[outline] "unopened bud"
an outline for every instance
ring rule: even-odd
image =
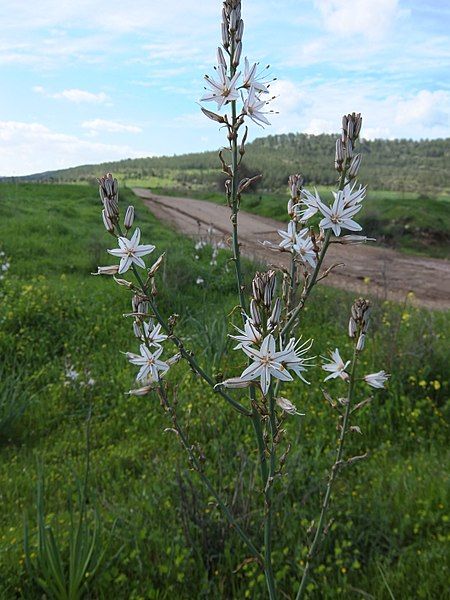
[[[233,56],[233,60],[232,61],[233,67],[237,67],[239,64],[241,56],[242,50],[242,43],[238,42],[235,49]]]
[[[228,48],[229,44],[228,27],[226,23],[222,22],[221,28],[222,38],[222,43],[224,48]]]
[[[250,316],[253,323],[257,328],[261,323],[261,318],[257,304],[256,302],[253,298],[250,303]]]
[[[286,398],[282,397],[279,397],[274,400],[276,400],[276,404],[285,412],[292,415],[297,414],[295,415],[300,415],[304,416],[303,414],[298,412],[296,408],[292,403],[291,401]]]
[[[108,218],[112,220],[112,221],[115,220],[116,216],[116,212],[115,208],[113,204],[109,198],[105,198],[104,202],[103,203],[104,207],[104,211]]]
[[[214,121],[220,123],[225,123],[225,119],[220,115],[204,108],[202,107],[201,109],[204,114],[209,118]]]
[[[342,164],[344,161],[344,145],[341,138],[336,139],[336,153],[335,160],[337,164],[342,166]]]
[[[244,22],[241,18],[238,23],[236,32],[235,37],[237,42],[239,42],[242,40],[244,27]]]
[[[217,53],[217,59],[218,65],[222,67],[226,70],[227,66],[227,65],[222,49],[219,47],[218,46]]]
[[[182,358],[182,354],[180,353],[178,353],[166,360],[166,363],[170,366],[172,366],[179,362]]]
[[[223,381],[215,385],[214,388],[215,389],[219,387],[224,387],[232,389],[236,389],[245,388],[249,387],[252,383],[251,381],[244,381],[238,377],[236,378],[231,378]]]
[[[119,269],[119,265],[111,265],[109,266],[102,266],[98,267],[98,269],[97,273],[92,273],[92,275],[115,275],[117,274]]]
[[[136,338],[141,339],[143,335],[142,329],[140,324],[138,321],[134,321],[133,324],[133,332]]]
[[[131,205],[127,207],[126,213],[124,219],[124,225],[127,230],[131,228],[133,224],[134,220],[134,206]]]
[[[232,32],[236,31],[237,21],[237,13],[235,9],[233,9],[230,14],[229,20],[229,24],[230,32]]]
[[[364,333],[363,333],[359,336],[358,341],[356,346],[356,350],[358,351],[362,351],[364,349],[365,341],[365,337],[366,337]]]
[[[281,301],[279,297],[275,300],[274,306],[272,312],[269,319],[269,322],[272,327],[275,327],[279,322],[281,314]]]
[[[136,389],[131,390],[127,393],[130,395],[138,396],[142,396],[148,394],[153,388],[153,386],[148,385],[150,386],[146,386]]]
[[[353,144],[351,139],[349,138],[346,142],[345,151],[347,159],[351,159],[353,156]]]
[[[354,338],[356,334],[357,329],[357,325],[353,317],[351,316],[349,320],[348,333],[348,334],[350,338]]]
[[[114,231],[114,226],[111,220],[107,214],[106,213],[105,209],[103,209],[102,212],[102,217],[105,228],[109,233],[113,233]]]
[[[352,159],[349,169],[348,173],[348,177],[352,179],[356,177],[358,173],[361,164],[362,158],[361,154],[356,154]]]
[[[165,253],[163,253],[152,266],[148,271],[148,277],[152,277],[155,275],[161,264],[165,255]]]

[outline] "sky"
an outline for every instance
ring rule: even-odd
[[[204,74],[213,74],[220,34],[221,0],[76,0],[1,0],[0,7],[1,36],[0,41],[0,175],[21,175],[91,163],[137,157],[175,154],[216,149],[225,144],[223,131],[200,112],[199,99],[204,93]],[[274,101],[270,127],[251,126],[249,139],[277,133],[302,132],[313,134],[338,132],[342,114],[354,111],[363,113],[363,138],[450,138],[450,3],[446,0],[242,0],[242,14],[244,21],[243,56],[270,68]]]

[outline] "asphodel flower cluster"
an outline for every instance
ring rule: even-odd
[[[247,117],[259,125],[271,125],[266,116],[270,111],[264,110],[267,104],[273,99],[270,95],[270,81],[268,73],[268,66],[262,69],[259,68],[259,63],[251,63],[246,56],[241,70],[242,40],[245,23],[241,17],[241,1],[226,0],[223,4],[221,29],[222,33],[222,43],[217,50],[217,62],[214,76],[205,75],[207,93],[201,98],[201,102],[216,102],[218,111],[231,102],[239,101],[241,106],[237,119],[238,126],[242,124]],[[233,127],[227,116],[202,108],[203,113],[209,118],[215,121]]]
[[[284,345],[279,334],[279,328],[282,312],[282,299],[275,294],[276,288],[276,273],[273,269],[266,272],[256,274],[252,282],[252,296],[250,304],[249,315],[244,315],[244,329],[236,328],[238,333],[229,336],[238,342],[234,349],[242,351],[249,359],[249,364],[239,377],[225,380],[220,385],[231,388],[240,388],[256,384],[265,398],[269,392],[271,384],[274,379],[285,382],[294,380],[293,374],[300,378],[304,383],[309,383],[303,376],[304,371],[310,366],[313,358],[304,356],[312,347],[312,340],[301,343],[301,340],[291,337]],[[293,406],[284,398],[284,402],[278,403],[286,412],[296,412]]]
[[[127,351],[125,355],[132,364],[139,367],[136,379],[141,386],[128,392],[134,395],[144,395],[155,387],[173,364],[179,360],[179,353],[165,360],[161,358],[163,351],[163,342],[169,337],[162,330],[162,323],[155,323],[152,315],[149,291],[154,292],[154,277],[163,259],[163,254],[148,268],[143,258],[155,251],[155,246],[151,244],[141,244],[141,230],[137,228],[132,232],[135,211],[132,205],[128,206],[125,212],[122,229],[120,218],[118,181],[109,173],[98,180],[100,197],[103,205],[102,217],[105,228],[116,240],[118,247],[106,250],[110,255],[119,259],[119,264],[98,267],[97,275],[111,275],[116,283],[129,289],[132,293],[132,312],[125,315],[133,318],[133,333],[139,341],[139,354]],[[115,276],[124,274],[130,271],[134,273],[137,283]]]

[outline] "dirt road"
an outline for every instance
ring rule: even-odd
[[[325,262],[325,267],[338,263],[345,263],[323,280],[324,284],[364,294],[400,301],[404,301],[409,292],[413,292],[412,303],[434,309],[450,309],[450,261],[412,256],[370,244],[355,246],[345,246],[338,244],[331,244]],[[230,211],[228,207],[208,202],[185,198],[158,196],[145,189],[135,187],[134,193],[141,197],[155,216],[183,233],[194,237],[205,236],[209,228],[213,227],[213,235],[228,242],[231,234]],[[277,233],[277,229],[286,229],[286,225],[274,220],[241,211],[239,215],[239,226],[242,255],[268,264],[280,266],[287,266],[289,262],[289,254],[275,252],[263,247],[260,242],[267,240],[278,243],[281,239]]]

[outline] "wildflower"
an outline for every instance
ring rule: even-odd
[[[312,365],[308,363],[314,358],[312,357],[302,357],[312,347],[313,340],[308,340],[300,345],[300,340],[296,340],[295,338],[291,338],[285,348],[285,351],[289,353],[287,357],[283,360],[283,364],[289,369],[293,371],[303,382],[309,385],[309,382],[304,379],[302,372]]]
[[[118,274],[119,270],[119,265],[111,265],[107,266],[99,266],[98,269],[97,273],[92,273],[92,275],[114,275]]]
[[[278,234],[284,239],[279,243],[279,247],[284,250],[291,250],[296,241],[296,223],[291,220],[288,225],[287,231],[282,230],[278,230]]]
[[[339,353],[339,351],[337,348],[331,352],[331,362],[322,365],[322,369],[331,373],[323,380],[325,381],[339,377],[344,380],[347,380],[349,376],[345,370],[351,362],[347,361],[345,365]]]
[[[364,200],[367,188],[360,185],[358,189],[355,192],[356,184],[355,182],[352,187],[350,184],[345,185],[344,189],[336,192],[332,192],[335,199],[342,198],[344,208],[348,208],[352,206],[356,206]]]
[[[125,272],[130,268],[133,263],[145,269],[145,264],[141,257],[153,252],[156,246],[150,245],[139,245],[140,237],[141,233],[139,228],[136,229],[130,241],[127,237],[118,237],[119,249],[107,249],[108,253],[121,259],[118,272],[120,274]]]
[[[225,103],[239,99],[239,93],[237,89],[237,81],[240,75],[237,71],[231,80],[226,74],[226,70],[221,64],[217,69],[219,77],[218,82],[206,74],[205,77],[206,81],[211,90],[211,92],[202,97],[201,101],[216,101],[219,110]]]
[[[158,381],[159,377],[158,372],[161,371],[163,373],[169,369],[169,365],[166,362],[158,360],[164,349],[160,346],[152,353],[145,344],[140,344],[140,355],[132,353],[126,353],[128,360],[133,364],[141,367],[136,378],[138,380],[143,380],[149,378],[153,381]]]
[[[259,79],[261,75],[256,73],[258,63],[254,63],[251,67],[246,56],[244,62],[243,87],[249,89],[253,87],[256,91],[264,93],[268,93],[269,91],[268,87]]]
[[[306,228],[296,235],[295,242],[292,248],[293,250],[297,254],[304,264],[308,263],[312,268],[315,268],[317,259],[316,252],[311,237],[304,235],[309,231]]]
[[[301,193],[301,202],[293,207],[298,219],[302,222],[306,222],[310,218],[315,215],[318,211],[321,203],[320,196],[315,188],[315,195],[311,194],[308,190],[302,188]],[[305,205],[306,208],[303,208],[302,205]]]
[[[250,318],[247,318],[244,326],[244,330],[235,327],[240,335],[228,335],[233,339],[237,340],[239,343],[234,349],[236,350],[241,348],[245,345],[258,344],[261,340],[262,335]]]
[[[318,225],[325,230],[331,228],[336,236],[339,236],[341,232],[341,228],[347,229],[353,231],[358,231],[362,229],[360,225],[351,219],[360,209],[362,205],[358,204],[346,208],[345,200],[342,195],[337,195],[331,208],[319,201],[319,208],[324,217]]]
[[[294,414],[304,416],[304,413],[299,413],[294,405],[286,398],[282,397],[278,397],[277,399],[276,397],[276,404],[285,412],[289,414],[294,415]]]
[[[144,336],[146,341],[149,346],[153,345],[157,347],[161,346],[160,342],[162,342],[167,339],[168,336],[162,333],[161,332],[161,324],[153,325],[155,324],[151,321],[143,324],[144,328]]]
[[[254,87],[251,87],[247,98],[244,103],[243,112],[249,116],[251,120],[258,124],[264,123],[262,124],[270,125],[270,123],[266,117],[263,115],[267,114],[261,111],[262,107],[267,103],[261,100],[256,94],[256,91]]]
[[[283,381],[293,381],[292,375],[288,372],[287,367],[283,364],[288,358],[294,363],[293,349],[289,347],[284,350],[276,351],[275,346],[275,340],[272,334],[268,334],[263,341],[260,350],[255,349],[250,346],[242,345],[242,349],[247,356],[252,359],[253,363],[246,368],[239,378],[243,381],[248,381],[260,378],[260,383],[263,394],[266,395],[269,388],[272,376]]]
[[[390,376],[383,370],[376,373],[369,374],[364,377],[365,382],[372,387],[376,388],[381,389],[385,387],[384,385]]]

